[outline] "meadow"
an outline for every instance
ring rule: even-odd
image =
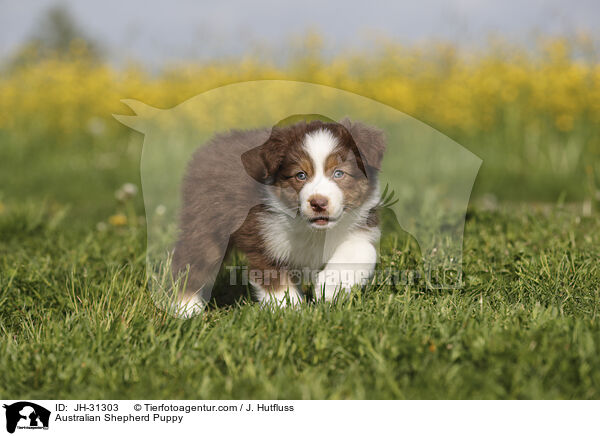
[[[384,43],[373,53],[342,54],[330,60],[311,48],[292,57],[286,65],[269,64],[256,59],[226,60],[208,65],[174,65],[152,75],[136,64],[119,69],[85,56],[85,45],[73,44],[70,55],[3,67],[0,77],[0,368],[0,396],[4,398],[463,398],[600,398],[599,326],[596,319],[600,301],[600,214],[600,65],[585,41],[548,40],[534,50],[494,43],[481,52],[467,53],[450,46],[404,47]],[[350,300],[333,304],[309,304],[301,310],[264,311],[250,301],[248,288],[189,321],[172,318],[155,307],[148,293],[145,269],[146,223],[141,193],[140,164],[143,137],[114,120],[112,113],[128,113],[120,99],[133,98],[166,109],[202,92],[226,84],[259,79],[288,79],[328,85],[375,99],[419,119],[458,142],[483,160],[467,215],[463,253],[464,287],[452,290],[430,290],[420,285],[374,285],[354,292]],[[381,249],[381,267],[418,268],[420,253],[412,236],[386,225]]]

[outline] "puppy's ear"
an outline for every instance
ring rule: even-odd
[[[386,146],[385,136],[383,131],[371,126],[362,123],[350,121],[347,117],[340,122],[350,133],[355,142],[363,160],[366,166],[374,169],[378,171],[381,169],[381,165]]]
[[[242,154],[241,159],[246,172],[253,178],[259,182],[265,184],[270,184],[274,181],[274,177],[282,162],[285,155],[285,145],[281,139],[275,136],[271,135],[271,137],[262,145],[247,151]]]

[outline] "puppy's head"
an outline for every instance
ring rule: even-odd
[[[385,147],[382,132],[345,120],[341,123],[316,121],[300,122],[290,126],[273,128],[269,139],[262,145],[243,154],[242,161],[247,172],[259,182],[269,185],[267,189],[269,200],[275,206],[302,217],[309,226],[318,229],[326,229],[335,226],[345,213],[350,213],[360,207],[374,190],[377,183],[377,175]]]

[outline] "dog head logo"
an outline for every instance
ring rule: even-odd
[[[45,408],[34,403],[24,401],[22,402],[17,402],[10,405],[4,405],[6,417],[6,428],[9,433],[14,433],[17,428],[22,429],[48,429],[50,416],[51,412]]]
[[[275,127],[281,127],[281,120],[286,120],[286,124],[295,123],[297,114],[325,114],[316,117],[325,123],[336,123],[344,126],[353,136],[347,142],[349,150],[358,145],[356,164],[368,173],[370,164],[376,163],[381,195],[379,205],[386,208],[396,225],[415,239],[420,247],[425,285],[430,288],[458,288],[462,286],[462,244],[466,212],[472,188],[482,161],[477,156],[433,128],[391,107],[355,94],[326,86],[290,81],[256,81],[229,85],[203,93],[170,109],[160,110],[132,100],[123,100],[137,115],[114,115],[121,122],[145,135],[141,163],[141,176],[148,231],[147,268],[155,302],[163,308],[169,307],[164,298],[170,291],[172,277],[166,271],[171,264],[181,202],[182,182],[195,153],[199,146],[212,147],[225,133],[240,153],[230,161],[231,177],[227,182],[233,184],[251,178],[258,188],[265,180],[263,172],[253,173],[256,168],[248,158],[261,153],[243,154],[253,149],[260,150],[270,139]],[[208,266],[212,280],[216,276],[230,241],[231,232],[240,227],[255,204],[255,198],[239,196],[226,215],[214,216],[207,224],[216,230],[201,243],[218,253]],[[385,136],[385,147],[374,147],[369,151],[380,151],[376,157],[365,155],[361,145],[381,142],[380,132]],[[324,209],[317,194],[314,202],[306,212],[308,217],[316,209]],[[206,300],[210,297],[213,282],[208,280],[201,297]],[[197,207],[209,209],[216,205],[206,201]],[[371,126],[375,129],[355,129],[354,125]],[[333,200],[329,198],[328,208],[334,209]],[[219,168],[205,168],[210,172]]]

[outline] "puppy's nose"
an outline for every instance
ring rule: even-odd
[[[314,196],[309,199],[309,202],[313,211],[317,212],[321,212],[327,210],[328,200],[326,197],[320,196]]]

